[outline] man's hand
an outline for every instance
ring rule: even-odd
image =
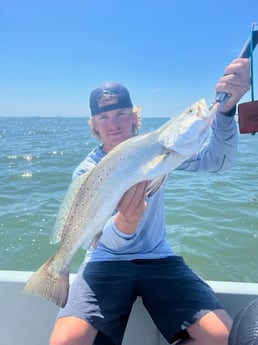
[[[124,194],[119,203],[117,207],[118,211],[115,217],[115,223],[118,228],[123,232],[128,233],[134,233],[141,218],[146,209],[147,205],[146,198],[146,191],[150,181],[143,181],[133,186]]]
[[[232,95],[227,101],[221,111],[223,112],[227,112],[231,110],[241,98],[250,88],[250,63],[249,59],[243,58],[239,58],[234,60],[233,60],[231,64],[225,68],[225,75],[221,77],[216,87],[216,92],[224,92]]]

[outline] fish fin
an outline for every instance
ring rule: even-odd
[[[155,179],[151,181],[151,182],[147,189],[146,196],[149,197],[153,196],[158,190],[161,186],[167,179],[168,175],[162,175]]]
[[[89,177],[94,169],[94,168],[84,174],[81,175],[73,180],[69,186],[67,191],[62,202],[61,203],[57,214],[55,223],[52,236],[51,243],[55,243],[60,242],[64,234],[66,221],[69,216],[70,211],[73,204],[76,199],[79,192],[83,184]]]
[[[52,257],[45,263],[35,272],[32,275],[27,282],[23,289],[23,293],[27,294],[36,295],[43,297],[55,303],[57,306],[64,307],[67,301],[69,288],[69,271],[59,274],[51,268]]]

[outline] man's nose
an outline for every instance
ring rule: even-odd
[[[109,117],[109,121],[108,124],[112,126],[113,125],[114,126],[118,124],[119,122],[118,118],[116,117],[111,117],[110,119]]]

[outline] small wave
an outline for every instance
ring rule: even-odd
[[[11,160],[11,159],[14,160],[15,160],[19,157],[16,155],[8,155],[7,158]]]
[[[27,154],[23,156],[24,159],[29,162],[33,159],[33,156],[29,154]]]
[[[21,175],[21,177],[25,178],[29,178],[33,176],[32,172],[23,172]]]

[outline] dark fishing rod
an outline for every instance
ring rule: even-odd
[[[258,24],[252,24],[251,34],[246,41],[239,54],[239,58],[250,58],[250,67],[251,89],[251,101],[245,103],[239,104],[238,109],[238,116],[240,133],[250,133],[255,134],[258,130],[258,101],[254,101],[253,68],[253,52],[258,42],[258,30],[254,28],[256,28]],[[224,92],[217,92],[214,101],[210,107],[210,110],[216,103],[220,103],[220,108],[232,95]]]

